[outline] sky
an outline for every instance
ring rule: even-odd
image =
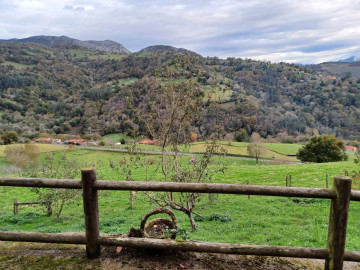
[[[241,0],[237,1],[173,0],[119,0],[84,1],[72,0],[55,1],[49,0],[0,0],[0,39],[21,38],[37,35],[66,36],[82,40],[112,40],[120,43],[133,52],[152,45],[169,45],[194,51],[204,56],[248,58],[268,61],[310,64],[343,59],[353,55],[360,56],[360,0],[344,0],[340,1],[324,0]]]

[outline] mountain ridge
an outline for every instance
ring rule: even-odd
[[[222,121],[221,136],[232,135],[245,131],[249,137],[254,131],[264,138],[268,136],[276,137],[280,140],[289,141],[287,136],[292,136],[290,141],[299,141],[314,134],[332,134],[354,140],[360,137],[360,63],[329,63],[327,70],[319,71],[319,66],[300,66],[284,63],[273,63],[237,58],[220,59],[216,57],[194,57],[176,52],[121,55],[114,53],[103,53],[78,47],[65,46],[57,48],[47,47],[33,43],[0,43],[0,131],[13,130],[31,139],[39,133],[80,134],[87,136],[120,132],[131,135],[137,133],[148,136],[144,123],[135,117],[137,108],[147,108],[149,100],[159,99],[157,93],[170,83],[181,84],[190,80],[194,83],[197,90],[196,94],[203,97],[203,110],[190,129],[204,139],[219,131],[213,121],[215,113],[212,105],[215,100],[218,105],[216,113]],[[171,82],[166,73],[169,68],[174,71]],[[329,76],[332,72],[340,75]]]
[[[342,59],[336,62],[360,62],[360,58],[356,56],[351,56],[345,59]]]
[[[27,43],[27,42],[39,44],[49,47],[55,47],[71,45],[98,51],[115,53],[124,54],[130,54],[132,53],[121,44],[117,42],[109,40],[102,41],[98,41],[92,40],[83,41],[65,36],[52,36],[40,35],[38,36],[33,36],[21,39],[16,39],[16,38],[5,40],[7,39],[0,39],[0,42],[11,43]]]
[[[167,45],[153,45],[144,48],[139,51],[138,53],[149,52],[178,52],[186,54],[193,55],[201,57],[201,55],[197,53],[187,49],[183,48],[177,48],[173,46]]]

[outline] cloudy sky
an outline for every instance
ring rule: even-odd
[[[58,1],[46,0],[0,0],[0,39],[21,38],[37,35],[64,35],[82,40],[113,40],[119,42],[132,52],[137,51],[147,46],[160,44],[186,48],[204,56],[233,57],[249,58],[277,62],[281,61],[299,63],[315,63],[346,58],[353,55],[360,56],[360,0],[321,1],[317,0],[241,0],[237,1],[171,0],[140,1],[136,0],[88,0],[84,1],[68,0]]]

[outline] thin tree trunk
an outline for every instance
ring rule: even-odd
[[[130,202],[131,210],[133,208],[134,204],[134,191],[130,191]]]
[[[191,223],[192,230],[196,230],[196,225],[192,215],[192,212],[189,211],[187,214]]]
[[[51,202],[46,205],[47,207],[47,215],[50,216],[53,214],[52,203]]]
[[[65,199],[63,199],[59,210],[56,214],[57,214],[57,219],[59,219],[63,209],[63,207],[65,203]]]

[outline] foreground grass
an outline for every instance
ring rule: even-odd
[[[196,210],[203,218],[197,218],[198,230],[192,231],[187,217],[180,212],[176,212],[180,229],[178,237],[194,240],[223,242],[247,244],[297,246],[325,248],[326,244],[330,204],[329,200],[287,198],[277,197],[253,196],[227,195],[219,195],[212,204],[209,200],[208,195],[204,195]],[[325,187],[326,170],[330,176],[330,186],[332,182],[332,176],[336,174],[342,174],[345,169],[350,170],[358,167],[352,161],[317,164],[288,164],[274,165],[266,163],[258,165],[251,161],[232,159],[225,159],[227,169],[224,173],[220,173],[213,179],[219,183],[228,183],[245,184],[249,180],[252,185],[264,185],[285,186],[285,175],[292,175],[292,186],[303,187]],[[30,201],[35,199],[34,194],[27,188],[0,187],[0,230],[19,231],[52,232],[64,232],[68,231],[79,232],[84,232],[84,221],[83,210],[81,201],[66,206],[62,217],[58,220],[53,216],[48,217],[42,211],[41,206],[20,206],[18,215],[13,215],[12,211],[13,197],[18,197],[20,201]],[[139,227],[141,219],[149,210],[158,206],[149,203],[145,194],[141,192],[136,193],[135,205],[133,209],[129,208],[129,191],[101,191],[99,198],[100,220],[100,228],[102,233],[127,233],[131,227]],[[66,152],[69,158],[95,165],[100,178],[118,180],[124,178],[110,170],[108,164],[110,159],[117,160],[126,157],[126,153],[119,153],[81,149]],[[352,202],[350,206],[348,232],[346,248],[350,250],[360,250],[360,203]],[[153,180],[159,180],[161,176],[155,165],[148,168]],[[144,168],[139,167],[134,172],[135,180],[145,180]],[[183,157],[184,165],[188,164],[189,157]],[[359,190],[359,185],[353,187]],[[152,158],[159,159],[158,155]]]

